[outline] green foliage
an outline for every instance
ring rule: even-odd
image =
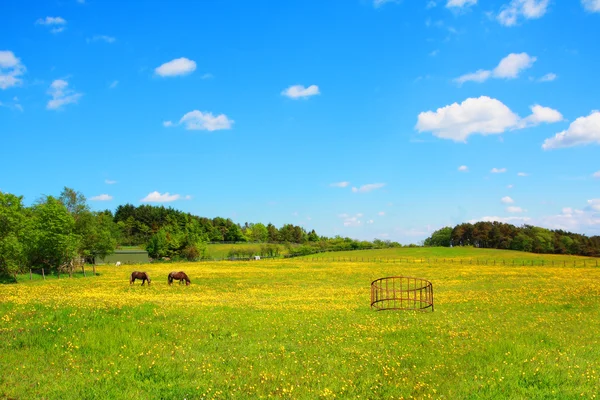
[[[550,230],[543,228],[526,225],[519,227],[509,224],[497,222],[478,222],[474,224],[465,223],[455,226],[451,232],[451,242],[453,246],[471,246],[483,248],[509,249],[530,252],[550,254],[573,254],[587,256],[600,256],[600,236],[588,237],[584,235],[557,230]],[[440,243],[439,235],[443,230],[445,242],[448,227],[436,232],[425,241],[425,245],[432,245],[448,246],[449,244],[431,244]]]
[[[25,208],[22,203],[22,198],[11,194],[5,194],[0,191],[0,275],[13,275],[22,270],[27,261],[26,242],[29,226]]]
[[[59,200],[51,196],[48,196],[33,207],[33,227],[34,229],[32,237],[33,242],[32,261],[34,265],[40,264],[48,267],[51,269],[58,270],[66,265],[77,255],[77,251],[80,245],[81,237],[75,233],[75,220],[63,203]]]
[[[424,242],[425,246],[429,246],[438,247],[438,246],[445,247],[449,247],[451,244],[451,240],[453,228],[449,227],[445,227],[433,232],[431,237],[427,238]]]

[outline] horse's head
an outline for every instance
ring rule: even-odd
[[[149,285],[151,282],[151,281],[150,277],[146,274],[146,278]]]

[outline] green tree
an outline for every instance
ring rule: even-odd
[[[31,255],[34,263],[44,265],[59,272],[68,269],[77,253],[80,241],[80,236],[75,233],[75,220],[65,205],[58,199],[48,195],[46,198],[36,204],[33,208],[33,232],[34,250]]]
[[[166,256],[168,251],[167,234],[164,229],[161,229],[153,235],[152,235],[145,249],[148,251],[149,256],[155,259],[161,258]]]
[[[425,241],[425,246],[442,247],[449,247],[451,243],[452,234],[454,229],[450,227],[444,227],[432,233],[431,237],[427,238]]]
[[[22,203],[22,198],[11,194],[5,194],[0,191],[0,274],[13,275],[23,269],[27,260],[26,245],[25,247],[28,225],[28,220],[26,216],[26,210]]]
[[[267,228],[264,224],[260,223],[257,223],[252,226],[251,240],[253,241],[260,242],[265,242],[267,241],[269,237]]]

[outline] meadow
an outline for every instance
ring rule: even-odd
[[[527,266],[457,264],[442,260],[433,248],[422,255],[434,262],[382,262],[314,261],[309,258],[239,262],[209,262],[97,267],[98,276],[28,281],[30,276],[19,276],[19,283],[0,286],[0,398],[99,399],[113,398],[144,399],[245,398],[396,398],[475,399],[479,398],[550,399],[597,398],[600,391],[600,268],[572,261],[574,257],[546,256],[546,260],[569,260],[568,266]],[[390,275],[416,276],[432,280],[435,291],[435,313],[372,311],[369,306],[371,280]],[[167,285],[167,273],[173,270],[186,270],[192,281],[192,286]],[[128,276],[133,269],[148,271],[152,279],[151,286],[129,285]],[[447,258],[482,259],[489,255],[476,249],[457,249]]]

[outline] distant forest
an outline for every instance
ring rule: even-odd
[[[445,227],[436,231],[424,241],[424,246],[471,246],[483,248],[506,249],[537,253],[552,254],[565,254],[600,257],[600,236],[590,236],[558,230],[553,230],[527,225],[521,227],[499,222],[478,222],[473,224],[467,223],[460,224],[453,227]]]

